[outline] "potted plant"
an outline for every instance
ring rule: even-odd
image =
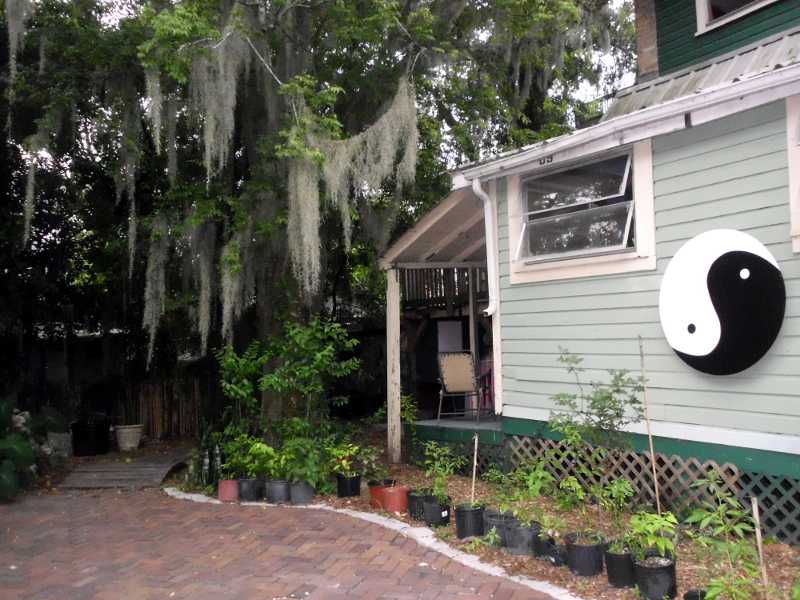
[[[425,455],[426,475],[433,478],[432,494],[423,498],[423,510],[425,523],[430,526],[440,526],[448,524],[450,520],[450,508],[451,500],[448,493],[449,478],[464,465],[466,459],[454,455],[451,448],[432,441],[425,444]]]
[[[329,452],[331,459],[331,470],[336,474],[337,484],[337,495],[339,498],[352,497],[360,496],[361,473],[357,469],[356,463],[360,450],[359,446],[348,442],[344,442],[329,447]]]
[[[624,539],[618,539],[610,542],[606,548],[604,556],[609,584],[613,587],[618,588],[631,588],[636,586],[636,579],[633,559],[633,555]]]
[[[221,479],[219,489],[221,495],[223,488],[227,490],[228,496],[233,499],[224,501],[234,501],[238,500],[255,501],[259,498],[258,491],[259,487],[255,478],[254,464],[250,451],[255,442],[250,436],[244,433],[240,433],[234,437],[224,442],[222,446],[224,461],[222,468],[223,479]],[[230,494],[230,489],[232,485],[227,481],[236,481],[237,490],[235,499]]]
[[[484,535],[484,514],[485,506],[481,503],[476,502],[474,503],[465,503],[455,506],[456,532],[459,539],[471,537],[478,537]]]
[[[626,588],[635,587],[635,574],[632,554],[625,539],[612,540],[607,546],[604,555],[608,580],[611,586],[617,588]],[[597,498],[599,507],[611,515],[616,531],[623,531],[623,516],[630,500],[634,495],[634,490],[629,481],[625,479],[617,479],[607,485],[595,490],[594,494]]]
[[[413,489],[408,491],[408,510],[410,517],[416,520],[424,520],[424,515],[423,500],[426,496],[430,496],[433,491],[429,488],[420,488],[418,489]]]
[[[514,512],[514,518],[506,523],[506,547],[509,553],[516,555],[533,555],[533,544],[534,540],[538,535],[541,528],[541,524],[535,521],[530,510],[522,509],[516,509]]]
[[[600,533],[589,530],[568,534],[565,538],[567,554],[567,563],[572,573],[578,576],[595,576],[602,572],[603,566],[603,554],[605,546],[605,539]]]
[[[114,427],[118,448],[121,452],[132,451],[138,449],[142,436],[144,425],[140,420],[137,411],[136,400],[129,389],[123,392],[123,422],[128,424],[118,425]]]
[[[662,600],[666,597],[676,598],[677,589],[674,554],[677,520],[671,512],[659,514],[640,512],[632,517],[630,523],[629,543],[634,553],[634,561],[637,585],[642,596],[647,600]]]
[[[326,481],[329,473],[325,458],[316,441],[310,438],[305,437],[290,439],[285,443],[282,452],[285,456],[286,470],[290,484],[290,500],[292,504],[307,504],[311,503],[318,487]]]
[[[371,506],[391,512],[402,513],[408,511],[408,499],[409,488],[405,486],[397,486],[397,480],[385,477],[388,472],[381,458],[381,451],[372,445],[361,448],[358,459],[363,475],[368,478],[368,486]]]
[[[266,501],[272,503],[284,503],[290,501],[290,490],[287,478],[287,454],[276,450],[262,441],[258,441],[251,446],[250,451],[254,465],[254,472],[259,479],[263,478]]]
[[[563,566],[566,562],[566,553],[563,547],[559,545],[560,533],[565,526],[563,519],[543,513],[539,518],[541,526],[537,535],[533,541],[533,552],[534,556],[543,560],[547,560],[556,566]]]

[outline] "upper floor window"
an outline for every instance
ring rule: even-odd
[[[697,26],[697,33],[700,34],[730,22],[779,0],[695,0],[696,4]]]
[[[631,153],[622,154],[547,175],[525,180],[522,185],[526,211],[516,255],[517,260],[531,261],[556,259],[621,251],[635,246],[633,221],[632,170]]]

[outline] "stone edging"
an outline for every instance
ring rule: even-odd
[[[427,527],[414,527],[402,521],[381,515],[348,509],[340,509],[324,504],[317,504],[297,506],[289,505],[277,505],[264,502],[241,502],[241,506],[279,506],[285,508],[293,508],[321,510],[342,514],[365,521],[393,530],[427,548],[435,551],[460,564],[485,574],[509,580],[533,590],[549,595],[556,600],[583,600],[565,589],[546,582],[536,580],[520,575],[510,575],[503,568],[481,561],[479,557],[458,550],[436,538],[435,533]],[[202,503],[221,504],[219,500],[201,494],[185,493],[173,487],[166,487],[162,489],[168,496],[178,499]]]

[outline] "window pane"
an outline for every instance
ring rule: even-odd
[[[625,232],[628,221],[628,215],[632,208],[632,200],[543,219],[526,222],[525,234],[528,242],[529,256],[533,257],[575,251],[621,248],[626,247]]]
[[[624,179],[629,156],[623,155],[532,180],[525,182],[528,212],[565,207],[598,198],[620,194],[620,188]]]
[[[713,20],[724,16],[749,5],[754,3],[758,0],[709,0],[710,10],[710,18]]]

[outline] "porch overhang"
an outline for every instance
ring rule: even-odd
[[[383,270],[394,268],[405,269],[418,269],[460,267],[482,267],[486,265],[486,252],[484,210],[483,201],[475,195],[470,187],[462,187],[452,190],[449,195],[430,211],[412,228],[387,249],[378,262]]]

